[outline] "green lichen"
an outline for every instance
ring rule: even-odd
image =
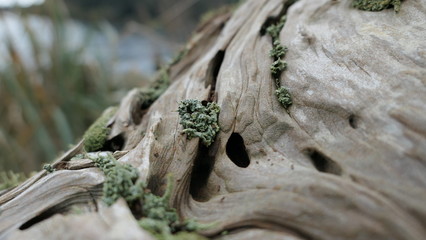
[[[139,221],[139,226],[141,227],[153,235],[156,239],[161,240],[204,240],[208,239],[194,232],[181,231],[174,234],[170,231],[170,228],[168,224],[164,221],[151,219],[149,218],[143,218],[143,219]]]
[[[166,190],[162,197],[157,196],[146,190],[141,200],[143,204],[142,211],[143,218],[139,222],[140,226],[154,235],[158,239],[187,239],[191,237],[190,239],[203,239],[205,238],[193,232],[203,230],[211,227],[211,224],[201,224],[191,219],[181,222],[175,209],[169,206],[170,199],[173,187],[171,174],[168,178]]]
[[[400,11],[401,2],[403,1],[399,0],[354,0],[352,4],[353,7],[361,10],[368,11],[381,11],[385,9],[391,8],[393,7],[396,13]]]
[[[116,107],[110,107],[104,111],[100,117],[91,125],[85,133],[83,137],[84,141],[84,147],[85,151],[90,152],[94,152],[100,150],[104,145],[110,132],[110,128],[107,127],[107,124],[112,117],[115,113],[117,109]]]
[[[144,183],[138,180],[139,175],[137,169],[128,164],[121,164],[115,159],[111,153],[107,153],[103,152],[98,154],[94,157],[88,156],[95,164],[95,166],[101,169],[105,175],[106,179],[103,185],[103,201],[109,206],[116,202],[120,197],[124,198],[129,205],[130,205],[143,196],[143,192],[145,187]]]
[[[266,32],[271,36],[272,40],[272,44],[273,46],[269,54],[274,60],[270,67],[271,75],[275,82],[276,88],[277,88],[276,93],[277,98],[284,108],[287,109],[292,105],[292,100],[291,96],[289,92],[286,88],[282,87],[279,79],[283,71],[285,71],[287,67],[287,63],[283,59],[286,55],[288,48],[282,45],[279,38],[279,35],[287,20],[286,15],[283,15],[278,21],[277,23],[273,24],[266,28]],[[295,2],[293,0],[291,4]]]
[[[149,192],[145,192],[142,199],[143,204],[142,211],[143,216],[151,219],[165,221],[169,225],[171,230],[174,230],[172,226],[176,225],[179,219],[177,213],[175,209],[170,207],[169,203],[172,191],[172,181],[171,176],[169,176],[166,190],[162,197],[157,196]]]
[[[282,46],[279,40],[275,40],[273,43],[273,47],[270,51],[270,57],[273,57],[275,59],[279,59],[285,56],[288,50],[288,48],[284,46]]]
[[[51,165],[53,164],[44,164],[43,167],[43,169],[47,171],[49,173],[51,173],[55,171],[56,169]]]
[[[169,176],[166,190],[163,196],[157,196],[149,191],[145,183],[139,180],[139,175],[137,169],[127,164],[119,163],[110,152],[106,152],[94,154],[86,154],[85,156],[93,161],[98,168],[102,170],[106,177],[103,187],[103,201],[109,206],[113,204],[120,198],[124,198],[129,206],[139,206],[138,208],[142,217],[139,221],[139,225],[143,228],[148,231],[159,239],[189,239],[205,239],[196,233],[189,233],[189,232],[194,231],[202,230],[212,225],[200,224],[192,220],[181,222],[175,209],[169,206],[169,203],[172,191],[172,181],[171,176]],[[188,232],[184,234],[179,233],[183,231]]]
[[[280,59],[274,61],[271,66],[270,68],[272,76],[275,78],[278,78],[283,71],[287,68],[287,63],[284,61]]]
[[[184,127],[183,134],[184,132],[189,140],[195,137],[201,138],[202,143],[206,146],[210,146],[214,141],[216,134],[219,132],[220,128],[218,124],[218,115],[220,111],[220,107],[214,102],[203,104],[198,100],[188,99],[180,102],[178,109],[178,111],[180,118],[180,124]]]
[[[140,227],[144,229],[149,232],[158,239],[171,240],[184,240],[188,239],[201,240],[208,239],[195,232],[197,231],[207,229],[205,228],[210,227],[213,225],[204,225],[197,223],[197,227],[202,225],[202,227],[195,228],[191,228],[189,231],[184,222],[183,224],[178,221],[171,221],[160,219],[154,219],[145,217],[138,221]]]
[[[272,24],[266,28],[266,32],[275,40],[279,39],[279,35],[286,22],[287,18],[286,15],[283,15],[276,24]]]
[[[285,109],[286,109],[292,105],[292,98],[290,93],[287,88],[281,87],[277,89],[276,92],[275,92],[279,102],[280,102]]]
[[[217,223],[206,224],[200,223],[196,221],[193,219],[188,219],[184,221],[181,227],[182,229],[182,230],[190,232],[197,231],[205,230],[210,228],[216,225]]]
[[[160,239],[165,238],[161,236],[170,236],[172,235],[170,227],[168,222],[167,221],[159,220],[148,218],[142,218],[142,219],[138,221],[140,227],[144,229],[150,233],[158,239]]]
[[[148,191],[145,191],[142,197],[142,212],[143,218],[139,222],[140,226],[152,234],[158,239],[174,240],[191,238],[189,239],[204,239],[203,237],[195,233],[189,233],[196,231],[203,230],[212,226],[198,223],[192,219],[182,222],[181,222],[175,209],[169,206],[169,203],[172,191],[172,179],[169,174],[166,190],[163,196],[160,197],[153,194]]]
[[[140,89],[140,98],[139,102],[141,110],[142,109],[146,109],[148,108],[163,94],[170,84],[169,69],[168,65],[167,67],[164,67],[159,71],[156,79],[148,88],[144,89]]]

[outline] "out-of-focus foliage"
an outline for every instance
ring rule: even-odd
[[[113,0],[94,1],[80,0],[64,0],[73,16],[86,19],[97,20],[101,20],[106,19],[117,22],[121,22],[128,20],[150,21],[154,19],[161,18],[162,14],[175,12],[176,13],[181,13],[180,18],[191,19],[197,20],[201,15],[210,9],[216,8],[225,4],[229,4],[238,2],[238,0],[218,0],[214,1],[202,0],[126,0],[119,1]]]
[[[218,8],[226,4],[234,4],[241,0],[217,0],[213,1],[209,0],[126,0],[119,1],[113,0],[94,1],[82,0],[64,0],[70,10],[71,15],[81,19],[88,19],[94,21],[107,19],[107,20],[116,24],[122,24],[126,21],[131,20],[135,20],[159,29],[167,33],[167,35],[181,41],[186,39],[189,34],[193,31],[202,15],[209,10]]]
[[[91,64],[84,64],[81,57],[83,46],[79,49],[70,51],[65,45],[67,35],[63,33],[66,15],[54,2],[50,2],[46,7],[53,24],[53,39],[50,49],[46,49],[40,43],[33,29],[29,28],[29,22],[23,22],[26,26],[26,36],[30,41],[31,50],[35,61],[33,69],[27,68],[11,39],[6,42],[8,66],[0,72],[0,95],[1,99],[0,110],[0,165],[6,169],[28,172],[40,169],[43,162],[47,162],[53,160],[60,150],[65,150],[81,136],[87,127],[105,107],[111,104],[109,94],[111,78],[109,67],[99,62]],[[42,56],[48,56],[47,62]],[[41,53],[46,50],[48,54]],[[23,15],[22,20],[27,16]]]
[[[3,172],[5,171],[0,171],[0,192],[3,190],[14,187],[24,181],[29,177],[30,177],[36,173],[34,172],[30,173],[32,174],[26,175],[22,173],[15,173],[11,171]]]
[[[26,52],[35,60],[32,68],[27,67],[27,55],[23,56],[13,37],[2,41],[5,47],[0,46],[1,58],[7,62],[6,68],[0,68],[0,169],[28,173],[42,168],[43,163],[52,161],[58,154],[80,139],[87,128],[106,107],[116,104],[127,89],[148,85],[145,77],[130,71],[118,78],[114,72],[115,60],[103,58],[88,62],[82,60],[87,53],[85,49],[93,36],[91,31],[86,33],[86,40],[81,45],[70,49],[66,44],[69,35],[65,30],[65,26],[72,18],[97,29],[98,23],[106,20],[115,26],[121,36],[131,33],[134,26],[142,30],[143,35],[158,43],[164,41],[163,45],[170,46],[174,42],[184,42],[198,23],[203,13],[226,4],[235,3],[242,0],[219,0],[215,1],[203,0],[125,0],[121,1],[111,0],[96,1],[80,0],[45,0],[45,4],[25,9],[7,9],[19,15],[25,24],[24,38],[29,41],[30,49]],[[39,29],[32,27],[31,16],[37,15],[46,17],[52,22],[51,43],[48,47],[39,39],[40,35],[48,35]],[[157,55],[167,55],[161,52],[151,56],[157,64]],[[104,52],[111,53],[117,50],[113,48],[106,48]],[[133,83],[132,87],[126,86],[124,81]],[[4,12],[0,9],[0,25]],[[153,34],[164,33],[162,38]],[[134,53],[132,49],[126,48],[127,52]],[[145,46],[141,43],[136,47],[141,48]],[[134,24],[135,21],[144,25]]]

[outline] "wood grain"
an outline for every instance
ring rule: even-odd
[[[349,0],[299,0],[287,10],[287,21],[280,35],[280,41],[290,49],[285,58],[289,68],[281,74],[280,83],[289,89],[293,97],[293,104],[287,112],[276,99],[274,83],[269,70],[272,60],[268,55],[272,45],[270,36],[261,34],[262,27],[267,20],[280,14],[284,0],[248,0],[232,14],[222,14],[198,30],[188,45],[188,54],[170,69],[171,86],[142,116],[140,121],[130,121],[132,109],[125,102],[132,102],[132,91],[123,101],[115,119],[127,124],[112,125],[115,135],[121,134],[127,138],[120,159],[137,167],[153,192],[161,195],[166,187],[166,174],[173,173],[175,187],[171,202],[183,218],[195,218],[201,222],[218,224],[203,233],[216,239],[259,239],[263,236],[273,239],[426,239],[426,105],[426,5],[424,0],[403,1],[399,14],[390,9],[379,12],[366,12],[353,9]],[[61,170],[26,183],[28,187],[5,201],[6,194],[0,196],[0,238],[5,237],[41,212],[70,201],[86,201],[99,194],[98,186],[104,179],[98,171],[86,165],[81,170]],[[219,123],[221,130],[213,144],[207,149],[197,139],[187,140],[181,129],[177,112],[178,102],[183,99],[216,100],[221,108]],[[229,235],[219,235],[225,229]],[[41,236],[49,236],[45,230]]]

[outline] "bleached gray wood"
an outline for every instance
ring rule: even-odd
[[[65,215],[56,215],[27,230],[15,232],[9,237],[13,239],[34,239],[55,240],[59,239],[63,240],[84,239],[89,240],[106,239],[114,240],[118,239],[141,240],[151,240],[155,239],[138,227],[137,223],[124,200],[122,198],[109,208],[103,207],[96,213],[92,212],[92,213]]]
[[[379,12],[366,12],[353,9],[349,0],[300,0],[289,8],[287,21],[280,35],[280,41],[290,49],[285,58],[289,66],[280,79],[281,83],[289,89],[293,97],[293,104],[288,111],[282,108],[274,95],[275,87],[269,71],[272,60],[268,55],[272,46],[270,36],[259,34],[267,18],[279,15],[285,1],[277,0],[248,0],[232,14],[222,14],[199,29],[188,44],[189,54],[171,68],[172,85],[142,116],[141,122],[130,121],[137,112],[133,103],[136,95],[132,92],[123,100],[117,115],[112,122],[114,136],[121,134],[128,140],[119,154],[120,161],[129,163],[137,167],[153,192],[160,194],[164,191],[167,174],[172,173],[175,187],[171,203],[184,218],[195,218],[202,222],[217,222],[215,226],[203,233],[221,239],[258,239],[263,233],[271,239],[280,235],[285,239],[426,239],[426,231],[426,49],[426,5],[424,0],[403,1],[399,14],[390,9]],[[72,198],[71,185],[97,186],[103,181],[102,174],[83,161],[67,165],[79,170],[61,170],[46,176],[40,176],[19,193],[5,200],[4,195],[0,196],[0,238],[48,208]],[[178,101],[189,98],[203,100],[216,99],[221,108],[219,124],[222,128],[214,144],[207,149],[201,146],[198,139],[189,140],[182,134],[177,111]],[[240,167],[229,158],[226,152],[227,141],[234,132],[242,137],[251,163],[246,167]],[[230,235],[219,235],[225,229]],[[12,206],[23,206],[18,210]],[[24,196],[32,196],[31,201]]]

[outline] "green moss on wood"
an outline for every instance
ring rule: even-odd
[[[169,70],[169,66],[165,67],[163,67],[158,73],[156,80],[147,88],[141,88],[139,89],[138,104],[138,108],[142,109],[146,109],[150,107],[166,90],[170,84]]]
[[[218,124],[218,115],[220,111],[220,107],[214,102],[203,105],[199,100],[188,99],[180,102],[179,106],[178,111],[180,118],[180,123],[184,128],[183,132],[186,134],[188,139],[196,137],[200,138],[202,142],[205,146],[210,146],[214,141],[216,134],[219,132],[220,128]]]
[[[287,20],[286,15],[283,15],[276,24],[271,24],[271,25],[267,27],[266,32],[271,36],[274,41],[279,39],[279,35]]]
[[[102,115],[91,125],[85,133],[83,137],[84,141],[84,147],[85,151],[90,152],[94,152],[100,150],[104,145],[110,132],[110,128],[107,127],[107,124],[112,117],[115,113],[117,109],[116,107],[110,107],[104,111]]]
[[[287,63],[284,61],[280,59],[279,59],[275,61],[274,61],[271,66],[270,68],[272,76],[275,78],[278,78],[283,71],[286,70],[287,66]]]
[[[84,148],[86,152],[93,152],[101,150],[106,142],[108,137],[110,133],[110,129],[107,125],[110,120],[114,115],[118,109],[115,107],[110,107],[93,123],[85,133],[83,137],[84,141]],[[159,71],[157,76],[155,80],[148,88],[144,88],[138,89],[137,106],[134,108],[141,109],[146,109],[150,107],[166,90],[170,84],[170,79],[169,75],[170,65],[164,67]]]
[[[352,4],[354,8],[355,8],[366,11],[381,11],[385,9],[391,8],[393,7],[395,11],[395,12],[399,12],[401,5],[402,0],[354,0]]]
[[[200,240],[208,239],[199,234],[195,231],[204,230],[213,225],[205,225],[197,223],[197,228],[186,227],[185,223],[181,223],[177,220],[172,222],[166,220],[150,218],[145,217],[138,221],[140,227],[144,229],[149,232],[158,239],[171,240],[185,240],[189,239]],[[188,228],[192,228],[189,231]]]
[[[51,165],[53,164],[44,164],[43,167],[43,169],[47,171],[49,173],[51,173],[55,171],[56,169]]]
[[[277,89],[276,92],[275,92],[279,102],[280,102],[285,109],[289,108],[292,104],[292,98],[290,92],[285,87],[281,87]]]
[[[122,164],[117,161],[111,153],[103,152],[93,155],[87,154],[86,156],[94,162],[96,167],[102,170],[106,177],[103,187],[103,201],[108,205],[112,205],[121,197],[125,199],[129,206],[140,206],[138,208],[142,217],[139,221],[139,225],[143,228],[148,231],[159,239],[205,239],[196,233],[190,233],[188,232],[202,230],[211,226],[198,223],[192,220],[181,222],[175,209],[169,206],[170,197],[172,192],[172,178],[169,176],[166,190],[163,196],[157,196],[148,190],[145,183],[138,179],[139,175],[137,169],[127,164]],[[187,233],[179,233],[183,231]]]
[[[283,71],[285,71],[287,67],[287,63],[283,59],[288,51],[287,47],[282,45],[279,38],[279,35],[287,20],[286,15],[283,15],[278,21],[277,23],[271,25],[266,28],[266,32],[271,36],[272,40],[272,48],[269,54],[274,60],[270,67],[271,76],[275,80],[275,84],[277,88],[276,95],[278,100],[285,109],[288,109],[292,104],[292,97],[287,88],[282,87],[279,79]]]
[[[288,50],[288,48],[284,46],[282,46],[279,40],[275,40],[273,43],[273,49],[270,50],[270,57],[273,57],[275,59],[279,59],[285,56]]]
[[[143,182],[137,180],[139,176],[137,169],[128,164],[121,164],[113,157],[111,153],[107,153],[103,152],[96,155],[96,157],[88,157],[96,164],[94,165],[102,170],[106,177],[105,181],[103,185],[103,200],[107,205],[111,205],[117,201],[120,197],[124,198],[129,205],[139,199],[143,196],[144,186]]]
[[[174,227],[178,224],[179,219],[177,213],[175,209],[170,207],[169,204],[173,186],[171,177],[169,176],[165,193],[162,197],[157,196],[149,192],[145,192],[142,199],[143,204],[142,211],[143,217],[152,219],[166,222],[170,228],[169,231],[175,231]]]
[[[140,226],[152,234],[158,239],[205,239],[194,231],[204,230],[212,226],[211,224],[201,224],[192,219],[181,222],[175,209],[169,206],[169,204],[173,186],[171,177],[169,174],[166,190],[163,196],[157,196],[145,190],[142,199],[142,214],[143,218],[138,222]]]

